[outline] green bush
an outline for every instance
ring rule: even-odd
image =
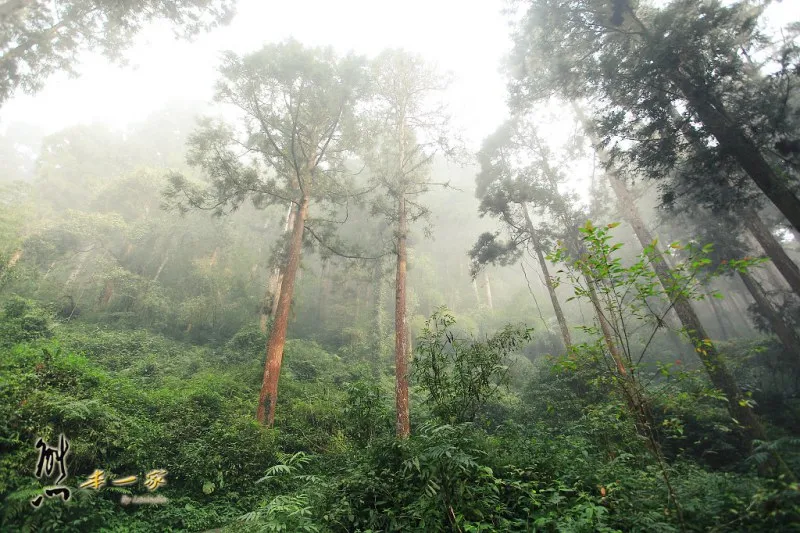
[[[0,346],[9,347],[21,342],[26,342],[51,336],[51,314],[32,301],[15,296],[5,302],[0,320]]]

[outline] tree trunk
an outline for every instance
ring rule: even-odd
[[[90,252],[81,252],[81,257],[76,266],[70,274],[65,283],[65,288],[72,284],[82,271],[84,265],[90,254]]]
[[[493,301],[491,289],[490,280],[488,272],[484,272],[484,282],[486,298],[487,302],[487,306],[489,310],[493,310]]]
[[[396,408],[396,435],[400,438],[407,438],[410,434],[408,384],[408,332],[406,316],[406,283],[407,251],[406,246],[407,216],[405,202],[405,197],[401,194],[398,203],[398,223],[395,309],[395,360],[396,388],[395,392]]]
[[[620,376],[626,383],[630,378],[630,374],[626,368],[624,360],[615,341],[615,337],[612,329],[606,317],[602,306],[597,294],[593,277],[589,273],[584,272],[584,278],[586,282],[590,299],[594,308],[607,348],[610,354]],[[635,404],[630,405],[634,413],[638,410]]]
[[[721,355],[711,341],[690,303],[686,298],[678,297],[674,303],[674,308],[711,380],[713,385],[724,393],[728,401],[728,408],[732,417],[744,426],[748,446],[751,446],[753,439],[765,440],[763,428],[752,410],[744,403],[742,394],[732,375],[728,370]],[[615,176],[609,173],[609,181],[618,198],[619,203],[642,246],[647,248],[654,240],[653,236],[645,226],[625,185]],[[672,274],[661,251],[655,245],[653,249],[654,259],[652,265],[663,287],[670,287],[672,280]],[[598,149],[602,159],[604,153]]]
[[[800,338],[791,326],[786,323],[764,293],[759,283],[748,273],[739,272],[740,277],[755,301],[760,313],[767,319],[773,331],[784,346],[786,353],[791,355],[793,362],[796,364],[800,363]]]
[[[527,228],[531,238],[531,242],[534,248],[550,298],[561,332],[565,347],[570,352],[572,344],[571,334],[555,290],[544,255],[541,242],[534,227],[526,205],[521,205],[525,217]]]
[[[268,321],[270,317],[274,317],[277,311],[278,301],[278,297],[281,287],[283,276],[281,266],[276,264],[271,272],[259,312],[259,327],[262,332],[266,334]],[[291,201],[287,210],[286,221],[284,227],[284,234],[292,232],[294,228],[295,210]]]
[[[747,310],[748,304],[744,297],[738,292],[734,291],[729,293],[729,296],[726,300],[731,302],[735,314],[738,316],[743,328],[746,329],[749,334],[756,330]]]
[[[674,54],[670,59],[675,64],[665,74],[677,87],[704,126],[715,138],[723,151],[731,155],[748,175],[755,184],[786,218],[794,228],[800,230],[800,201],[784,180],[777,174],[763,156],[757,146],[746,134],[740,125],[728,115],[721,101],[713,97],[704,83],[697,85],[681,71],[681,58]],[[647,40],[652,41],[649,30],[634,16],[635,26],[640,30]],[[674,114],[674,108],[670,106],[670,112]]]
[[[105,282],[104,292],[101,298],[101,304],[103,307],[107,305],[112,297],[114,292],[114,285],[113,280],[109,279]]]
[[[696,113],[700,120],[718,142],[722,150],[734,157],[739,164],[757,186],[786,218],[794,228],[800,230],[800,201],[784,180],[776,173],[760,152],[758,148],[737,123],[729,117],[720,102],[711,102],[708,95],[703,93],[707,89],[693,85],[691,80],[679,73],[673,73],[671,77]]]
[[[270,317],[274,317],[276,313],[278,304],[280,291],[282,286],[283,274],[280,267],[276,266],[270,276],[267,289],[262,307],[261,313],[260,322],[264,324],[262,331],[266,332],[266,325]]]
[[[684,298],[678,298],[673,306],[714,386],[722,391],[728,401],[728,409],[732,417],[745,428],[745,437],[748,447],[752,447],[753,439],[765,440],[765,434],[762,425],[752,410],[745,402],[742,394],[732,375],[726,366],[722,357],[711,342],[689,301]],[[655,240],[645,226],[626,187],[613,172],[609,171],[608,178],[621,206],[643,247],[649,246]],[[661,283],[665,288],[669,286],[672,279],[672,275],[664,257],[655,245],[653,267]],[[592,142],[599,157],[604,163],[608,162],[608,157],[596,138],[592,138]],[[576,113],[587,127],[583,128],[588,132],[592,131],[586,122],[586,118],[581,109],[575,104]],[[798,211],[798,222],[800,222],[800,211]]]
[[[168,262],[170,255],[169,257],[169,252],[167,252],[164,257],[158,268],[156,273],[155,274],[152,281],[155,282],[157,281],[164,268]]]
[[[278,384],[295,280],[300,261],[305,222],[309,206],[309,198],[307,190],[297,208],[297,217],[292,232],[289,251],[280,291],[273,325],[271,329],[266,348],[266,361],[262,384],[257,411],[257,420],[261,423],[271,427],[274,421],[278,389]]]
[[[800,270],[787,254],[783,247],[774,236],[758,215],[754,209],[750,208],[746,208],[743,213],[746,227],[755,238],[770,258],[775,266],[788,283],[794,293],[800,296]]]
[[[770,286],[770,290],[775,291],[784,291],[786,288],[786,283],[785,279],[781,276],[779,272],[773,263],[767,264],[764,268],[764,272],[767,277],[769,281]]]

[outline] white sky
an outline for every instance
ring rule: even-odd
[[[125,57],[130,61],[126,67],[111,64],[98,54],[84,53],[79,57],[79,79],[70,79],[61,72],[50,77],[44,89],[33,96],[19,94],[0,108],[0,133],[12,122],[32,123],[49,134],[77,123],[104,122],[119,128],[141,120],[171,102],[183,100],[208,102],[212,97],[220,51],[230,49],[242,54],[259,49],[264,43],[281,41],[291,36],[309,45],[331,45],[341,54],[352,50],[372,57],[387,47],[401,47],[421,55],[456,78],[447,96],[456,126],[462,128],[469,147],[474,149],[507,117],[505,82],[499,71],[502,59],[511,46],[507,21],[501,12],[506,0],[294,0],[288,3],[263,0],[239,0],[236,17],[230,25],[199,36],[192,42],[175,40],[168,24],[157,24],[143,31]],[[769,7],[773,27],[800,19],[800,0],[784,0]]]
[[[505,0],[409,0],[389,2],[385,0],[294,0],[290,2],[275,2],[264,0],[239,0],[236,17],[230,25],[200,36],[193,42],[176,41],[167,25],[161,24],[148,28],[138,37],[135,46],[125,54],[130,64],[124,67],[111,64],[97,54],[85,53],[79,58],[79,79],[69,79],[64,73],[52,76],[42,91],[33,96],[19,94],[0,108],[0,132],[15,121],[37,124],[49,134],[76,123],[106,122],[118,128],[140,120],[174,100],[207,101],[211,99],[220,51],[230,49],[242,54],[259,49],[264,43],[281,41],[291,36],[308,45],[331,45],[341,54],[352,50],[372,57],[387,47],[401,47],[420,54],[446,72],[454,74],[455,80],[447,96],[456,126],[463,128],[465,138],[473,149],[506,118],[504,79],[499,70],[502,59],[510,48],[509,29],[501,11]]]

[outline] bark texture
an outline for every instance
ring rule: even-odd
[[[295,280],[301,257],[304,226],[309,206],[309,196],[306,192],[297,208],[296,222],[292,231],[289,251],[276,309],[275,318],[266,347],[266,361],[262,384],[257,411],[257,420],[261,423],[272,427],[274,420],[279,378]]]

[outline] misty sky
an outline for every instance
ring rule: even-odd
[[[0,133],[15,121],[32,123],[49,134],[76,123],[104,122],[117,127],[145,119],[149,114],[177,101],[211,101],[220,51],[229,49],[244,54],[260,48],[264,43],[281,41],[291,36],[308,45],[332,45],[340,54],[352,50],[372,57],[387,47],[401,47],[419,54],[456,78],[447,96],[455,126],[462,128],[469,147],[473,149],[507,117],[505,81],[499,70],[503,58],[511,47],[507,19],[501,12],[506,0],[408,0],[401,2],[374,0],[295,0],[291,2],[271,2],[264,0],[239,0],[237,17],[230,25],[200,36],[192,42],[174,40],[169,24],[155,24],[141,33],[125,56],[130,61],[128,66],[111,64],[101,56],[88,52],[81,54],[77,68],[81,77],[72,80],[62,72],[50,77],[44,89],[33,97],[19,93],[0,109]],[[770,6],[769,17],[775,27],[796,19],[800,13],[800,0],[785,0]]]
[[[69,79],[64,73],[52,76],[43,90],[35,96],[19,94],[0,109],[0,132],[14,121],[33,123],[52,133],[74,123],[106,122],[118,127],[140,120],[168,103],[181,100],[205,102],[211,100],[220,50],[229,49],[242,54],[258,49],[265,43],[280,41],[291,36],[308,45],[332,45],[340,54],[350,50],[373,56],[386,47],[401,47],[420,54],[457,78],[447,95],[455,125],[463,127],[465,138],[473,148],[505,118],[505,84],[499,69],[502,58],[510,48],[509,30],[502,12],[504,0],[407,0],[400,2],[373,0],[295,0],[291,2],[270,2],[263,0],[239,0],[236,19],[230,25],[200,36],[193,42],[175,41],[167,24],[156,24],[140,34],[134,47],[125,54],[131,64],[122,68],[95,54],[85,53],[80,56],[79,79]]]

